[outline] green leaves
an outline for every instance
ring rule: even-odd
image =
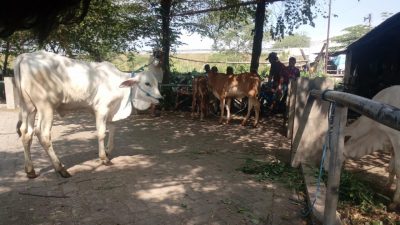
[[[273,48],[290,48],[305,47],[309,47],[311,38],[305,35],[299,34],[296,34],[288,36],[281,40],[274,43]]]
[[[143,4],[126,1],[98,0],[92,2],[88,13],[82,23],[78,24],[61,26],[55,31],[51,35],[46,42],[46,48],[54,50],[56,45],[62,51],[66,52],[71,57],[78,55],[86,55],[93,60],[98,61],[109,60],[114,53],[118,53],[135,50],[136,42],[141,38],[147,36],[152,30],[148,28],[153,26],[154,20],[150,18],[152,16],[148,12],[148,8],[144,8]]]
[[[336,50],[340,49],[345,48],[358,39],[370,31],[372,28],[368,26],[364,25],[356,25],[354,26],[348,27],[342,30],[345,34],[333,37],[331,38],[332,42],[336,43],[336,46],[332,48],[332,50]]]

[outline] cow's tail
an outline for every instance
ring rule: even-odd
[[[21,80],[20,69],[20,63],[23,57],[23,55],[19,55],[16,59],[14,63],[14,85],[17,91],[16,92],[17,96],[19,99],[20,109],[19,114],[19,118],[16,127],[17,134],[18,134],[20,138],[22,134],[20,128],[22,124],[22,111],[21,107],[23,103],[21,102],[23,101],[22,96]]]

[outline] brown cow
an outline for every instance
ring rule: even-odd
[[[204,76],[198,76],[193,79],[192,84],[193,97],[192,100],[192,117],[194,117],[195,113],[196,108],[197,110],[197,114],[200,110],[200,120],[202,121],[204,118],[204,116],[207,116],[208,106],[207,108],[208,100],[208,95],[207,78]]]
[[[230,117],[230,111],[229,107],[231,102],[231,98],[237,98],[241,99],[248,96],[249,101],[248,108],[248,112],[241,124],[244,126],[249,118],[252,109],[254,106],[255,113],[255,117],[254,127],[256,127],[259,120],[259,116],[260,104],[258,100],[258,96],[260,84],[260,80],[259,76],[255,73],[245,73],[234,75],[227,75],[222,73],[212,72],[208,72],[208,84],[214,95],[220,100],[220,104],[221,116],[219,122],[222,123],[224,114],[224,106],[227,111],[227,123],[229,123]]]

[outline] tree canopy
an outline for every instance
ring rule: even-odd
[[[37,35],[40,41],[46,38],[51,31],[61,24],[67,24],[78,23],[86,16],[91,0],[70,0],[66,1],[54,0],[27,1],[23,0],[15,0],[11,1],[3,1],[0,10],[0,38],[5,38],[11,36],[16,31],[30,29]]]
[[[199,33],[215,40],[215,46],[219,49],[241,51],[251,51],[259,57],[263,35],[262,31],[269,33],[272,38],[279,39],[292,32],[303,23],[313,25],[314,12],[316,0],[260,0],[247,1],[235,0],[208,0],[200,1],[178,0],[83,0],[55,1],[51,0],[21,2],[17,1],[7,1],[8,12],[0,15],[0,37],[7,37],[17,30],[22,29],[32,29],[43,45],[48,50],[64,53],[71,57],[78,55],[88,56],[97,61],[108,60],[111,54],[134,50],[142,42],[149,46],[158,47],[163,46],[167,65],[168,63],[169,50],[174,48],[180,44],[178,38],[182,30]],[[280,11],[276,12],[270,9],[270,4],[280,4]],[[17,2],[23,7],[20,11],[13,15],[18,9]],[[261,12],[266,16],[255,16]],[[260,6],[267,10],[260,11]],[[15,17],[15,22],[9,21]],[[269,39],[269,34],[263,36]],[[4,15],[11,15],[7,19]]]
[[[287,36],[283,39],[278,41],[273,44],[273,48],[290,48],[305,47],[309,47],[311,38],[303,34],[295,34],[293,35]]]
[[[108,60],[110,54],[135,50],[135,42],[148,33],[154,22],[150,17],[146,16],[147,8],[140,4],[122,1],[104,0],[100,1],[93,1],[85,19],[80,24],[66,25],[60,25],[45,41],[47,49],[56,52],[63,52],[72,57],[75,55],[87,55],[96,61]]]
[[[348,27],[342,30],[344,33],[341,35],[335,36],[331,38],[331,42],[332,41],[334,45],[331,47],[331,51],[333,51],[345,48],[358,39],[363,36],[371,30],[372,28],[368,26],[364,25],[357,25],[349,27]]]

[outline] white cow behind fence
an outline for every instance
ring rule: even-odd
[[[396,130],[367,118],[366,116],[361,116],[361,117],[344,129],[344,137],[351,137],[345,143],[344,157],[349,158],[358,159],[365,155],[373,153],[375,151],[380,150],[389,151],[392,155],[389,169],[391,180],[393,179],[393,175],[395,174],[397,178],[396,183],[396,190],[393,199],[394,204],[400,204],[400,131]],[[381,91],[372,98],[372,100],[388,104],[400,108],[400,86],[392,86]]]
[[[70,175],[60,161],[53,149],[50,132],[52,125],[54,112],[64,115],[67,111],[79,109],[89,109],[94,113],[96,121],[96,127],[98,135],[99,157],[104,164],[109,162],[107,155],[111,153],[113,146],[113,139],[115,128],[112,122],[126,118],[131,114],[132,105],[139,105],[141,109],[147,108],[152,104],[158,104],[161,97],[156,76],[162,73],[160,53],[155,51],[150,59],[148,71],[139,73],[132,77],[130,73],[124,73],[108,62],[96,63],[83,62],[43,51],[21,54],[16,59],[14,68],[15,82],[20,98],[20,117],[17,126],[17,131],[22,138],[25,160],[25,170],[29,179],[37,176],[35,172],[31,158],[30,150],[33,134],[37,135],[40,143],[49,156],[56,171],[63,177],[69,177]],[[108,148],[106,150],[104,144],[106,126],[109,130]],[[36,113],[38,117],[36,131],[34,127]]]

